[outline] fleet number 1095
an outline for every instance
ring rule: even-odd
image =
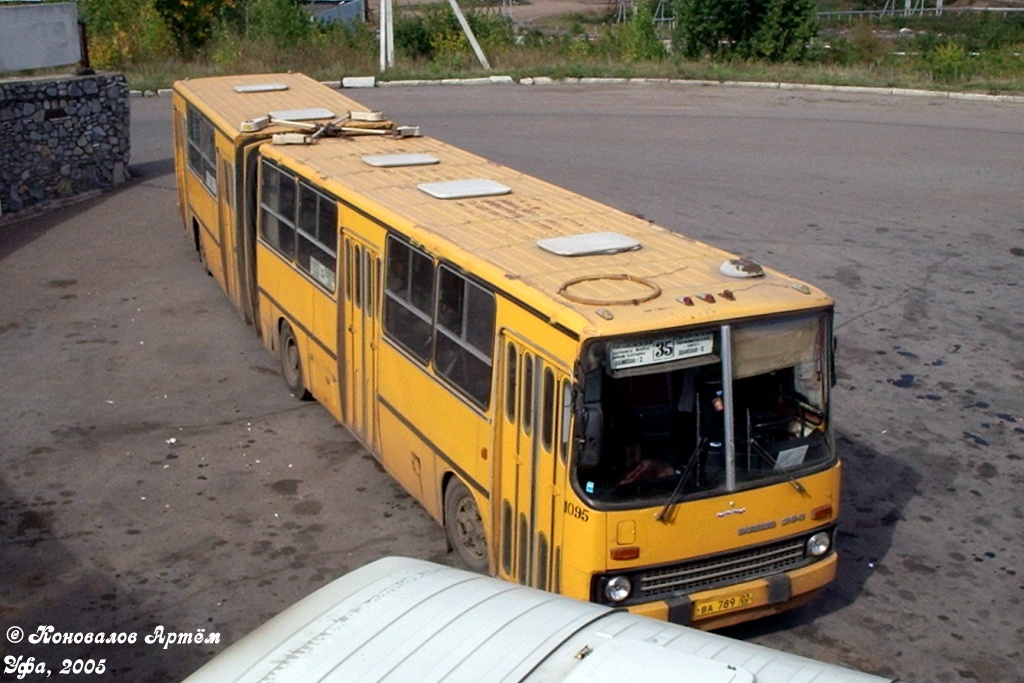
[[[584,522],[588,522],[588,511],[584,508],[569,501],[565,501],[564,506],[564,513],[569,516],[576,518]]]

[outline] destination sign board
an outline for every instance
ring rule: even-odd
[[[652,365],[711,354],[713,350],[713,334],[708,331],[649,340],[618,342],[609,345],[609,363],[612,370],[619,370]]]

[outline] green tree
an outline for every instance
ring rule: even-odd
[[[82,0],[79,5],[81,20],[86,24],[91,62],[98,67],[106,69],[119,69],[129,64],[150,59],[159,59],[173,54],[175,47],[168,30],[159,14],[155,11],[152,0]]]
[[[169,30],[178,48],[180,54],[187,56],[204,45],[212,35],[215,23],[234,7],[236,0],[153,0],[154,7],[163,19]]]
[[[676,51],[691,59],[710,57],[715,59],[744,58],[760,58],[772,61],[798,60],[805,54],[808,43],[817,31],[816,15],[817,7],[816,0],[675,0],[675,11],[677,26],[672,38]]]
[[[676,29],[673,36],[674,49],[690,59],[697,59],[705,57],[721,58],[731,55],[738,44],[744,40],[744,29],[750,22],[748,17],[752,3],[759,0],[675,0]]]
[[[774,62],[791,61],[800,61],[806,55],[810,42],[818,32],[817,9],[817,0],[769,0],[766,10],[751,42],[749,56],[761,58]]]

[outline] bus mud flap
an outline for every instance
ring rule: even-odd
[[[769,604],[773,605],[785,602],[789,600],[792,592],[790,577],[786,574],[779,574],[767,577],[769,592],[768,598]]]
[[[692,601],[686,596],[673,596],[666,600],[668,607],[668,621],[674,623],[682,625],[687,625],[692,621],[693,605]]]

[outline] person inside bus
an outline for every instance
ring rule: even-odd
[[[640,444],[634,443],[626,448],[627,471],[617,484],[620,486],[672,476],[676,474],[675,467],[663,460],[657,459],[646,459],[642,457]]]
[[[699,488],[709,485],[708,459],[711,453],[720,455],[723,449],[724,431],[724,399],[721,380],[714,371],[707,368],[692,368],[684,371],[680,395],[677,405],[683,423],[684,443],[695,443],[698,449],[692,455],[696,460],[692,479]]]

